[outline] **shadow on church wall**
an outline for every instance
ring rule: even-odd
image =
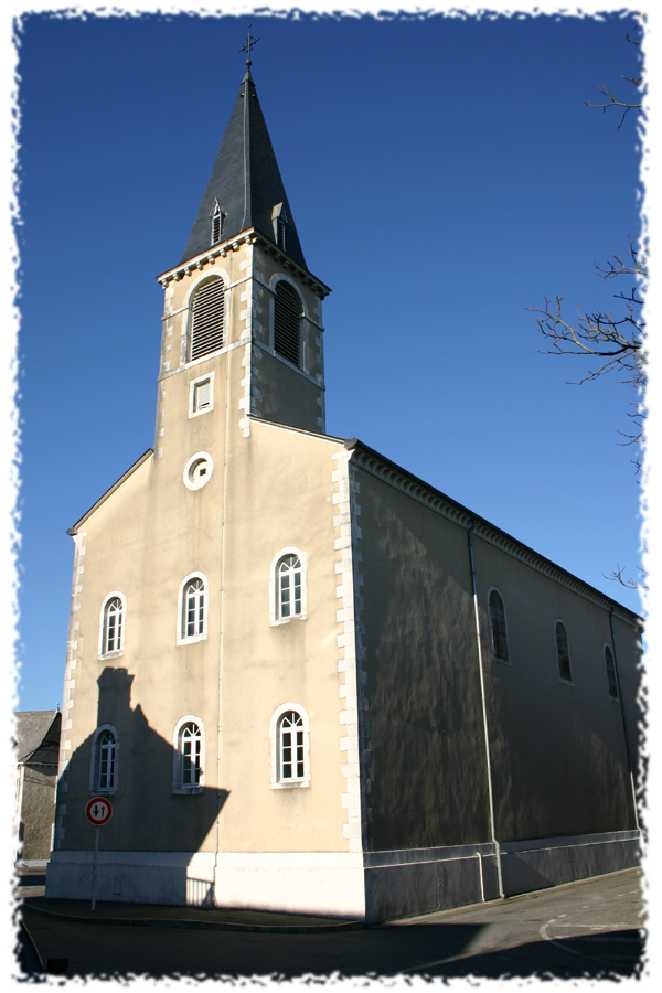
[[[173,772],[180,755],[171,743],[154,730],[140,705],[130,708],[131,687],[135,677],[125,669],[106,667],[98,679],[97,728],[108,724],[117,732],[116,785],[111,793],[94,787],[95,734],[88,736],[75,750],[58,784],[53,860],[48,870],[47,891],[48,896],[81,898],[91,894],[95,828],[86,820],[85,805],[94,794],[107,794],[114,808],[111,822],[99,828],[99,855],[97,861],[98,899],[137,900],[143,902],[213,904],[213,870],[208,867],[201,872],[187,870],[194,855],[200,851],[229,795],[227,790],[202,785],[193,792],[176,792]],[[202,753],[202,783],[205,778],[206,755]],[[218,848],[214,837],[210,849]],[[72,860],[80,863],[72,871]]]

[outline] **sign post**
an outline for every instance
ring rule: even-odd
[[[95,842],[93,863],[92,870],[92,909],[94,912],[96,905],[96,894],[97,862],[99,846],[99,828],[108,823],[112,816],[112,805],[108,797],[96,796],[87,801],[85,810],[87,819],[95,828]]]

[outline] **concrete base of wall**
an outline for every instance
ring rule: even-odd
[[[93,852],[54,852],[47,869],[46,896],[55,898],[92,899],[94,873],[98,900],[155,904],[257,908],[366,919],[372,922],[417,915],[500,898],[499,857],[492,843],[461,846],[367,853],[193,853],[99,852],[95,871]],[[499,847],[503,896],[510,896],[636,866],[640,859],[639,832],[630,831],[503,843]]]
[[[366,897],[366,920],[377,921],[416,915],[463,906],[500,898],[498,847],[489,843],[479,845],[407,850],[396,852],[365,853]],[[582,836],[540,839],[500,844],[499,849],[503,896],[510,896],[636,866],[640,860],[639,834],[635,830]]]
[[[636,830],[570,837],[557,837],[527,841],[503,843],[501,847],[501,857],[503,888],[506,897],[636,866],[640,860],[640,843],[639,834]]]
[[[197,853],[99,852],[95,870],[93,853],[58,851],[53,854],[47,870],[46,897],[69,899],[91,899],[94,885],[97,900],[135,903],[204,906],[244,907],[363,918],[364,910],[363,858],[361,854],[339,853]]]

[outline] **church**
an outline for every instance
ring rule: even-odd
[[[322,304],[330,289],[309,269],[257,96],[249,61],[182,258],[162,275],[163,315],[154,442],[71,528],[74,556],[53,845],[47,872],[47,896],[110,901],[281,909],[375,921],[486,901],[636,865],[640,854],[637,807],[640,617],[363,442],[326,434]],[[95,795],[109,798],[113,817],[98,829],[86,820],[86,802]]]

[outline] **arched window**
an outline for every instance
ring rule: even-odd
[[[224,280],[218,276],[213,276],[200,284],[194,291],[190,304],[189,360],[192,361],[204,355],[217,351],[223,347],[224,322]]]
[[[276,352],[298,367],[301,361],[300,327],[303,309],[300,297],[294,288],[287,281],[282,280],[277,283],[275,292],[274,345]]]
[[[491,589],[489,596],[489,614],[493,657],[502,661],[509,661],[509,652],[504,608],[503,601],[499,592],[495,589]]]
[[[202,778],[203,738],[201,725],[195,720],[184,719],[180,724],[177,731],[176,750],[174,773],[174,788],[184,791],[193,791],[201,788]]]
[[[113,730],[109,728],[98,729],[95,740],[93,787],[94,791],[114,791],[116,784],[116,770],[117,748],[116,736]]]
[[[281,621],[302,615],[302,571],[301,560],[297,554],[286,554],[279,558],[276,567],[276,619]]]
[[[572,682],[570,660],[567,634],[565,626],[563,622],[558,620],[555,627],[557,658],[560,678],[568,682]]]
[[[185,580],[181,588],[180,603],[180,627],[179,638],[180,642],[202,639],[206,633],[206,585],[204,577],[197,575],[193,575]]]
[[[124,602],[121,594],[114,593],[107,596],[102,607],[100,627],[100,634],[99,655],[104,656],[117,653],[122,651],[124,642]]]
[[[272,762],[271,783],[272,788],[307,787],[310,783],[310,738],[308,717],[304,708],[299,703],[286,703],[277,708],[272,716],[270,724],[270,733]]]
[[[613,654],[609,646],[605,646],[605,661],[609,695],[614,698],[618,698],[618,685],[615,662]]]

